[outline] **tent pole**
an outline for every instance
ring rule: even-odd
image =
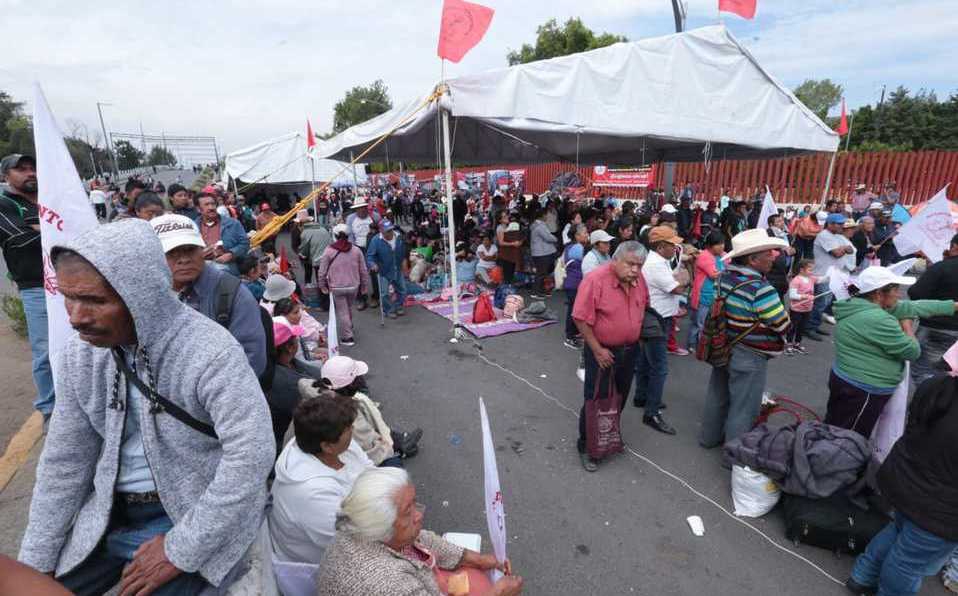
[[[449,112],[442,108],[443,146],[444,162],[445,168],[446,208],[448,235],[448,242],[447,257],[449,261],[453,303],[453,338],[455,339],[459,324],[459,298],[458,283],[456,271],[455,242],[455,224],[453,214],[451,157],[449,127]]]
[[[825,186],[821,198],[821,206],[825,205],[828,193],[830,189],[831,181],[835,164],[838,151],[838,148],[837,147],[831,158],[831,159]]]

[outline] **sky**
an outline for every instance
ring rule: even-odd
[[[109,131],[145,133],[216,136],[220,151],[229,152],[288,132],[304,130],[307,117],[317,133],[332,128],[333,107],[349,88],[383,79],[395,103],[419,96],[431,89],[440,77],[440,61],[435,55],[442,0],[266,0],[144,2],[135,0],[99,0],[95,3],[40,0],[0,0],[3,28],[0,34],[0,89],[30,104],[34,80],[40,83],[63,130],[86,129],[91,138],[100,136],[96,102],[111,103],[102,110]],[[791,89],[807,78],[829,78],[845,87],[849,108],[878,101],[882,85],[934,90],[942,99],[957,92],[958,16],[953,0],[760,0],[754,21],[723,13],[722,21],[767,70]],[[458,64],[447,64],[447,77],[507,66],[506,54],[525,42],[534,43],[536,28],[551,17],[563,22],[578,15],[593,31],[617,33],[634,40],[674,33],[671,0],[481,0],[496,11],[487,36]],[[717,0],[688,0],[687,29],[718,23]]]

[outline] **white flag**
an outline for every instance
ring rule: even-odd
[[[757,228],[762,229],[768,229],[768,219],[770,216],[778,213],[778,209],[773,200],[772,195],[768,186],[766,186],[766,193],[761,210],[757,224]]]
[[[873,455],[879,463],[884,462],[894,445],[904,432],[907,413],[910,373],[910,363],[905,361],[904,366],[903,377],[891,397],[887,401],[873,430],[871,437],[871,442],[873,450]]]
[[[55,245],[64,243],[99,225],[96,216],[61,133],[39,84],[34,85],[33,122],[37,167],[40,226],[49,337],[49,352],[51,365],[56,362],[55,356],[74,332],[70,325],[63,298],[59,292],[55,273],[50,260],[50,250]]]
[[[486,517],[490,538],[495,556],[500,563],[504,562],[506,558],[506,538],[505,517],[494,446],[488,418],[483,400],[480,396],[479,403],[483,444],[484,488]],[[502,577],[502,573],[497,570],[493,570],[490,575],[493,583]]]
[[[327,347],[328,357],[331,358],[339,355],[338,332],[337,320],[334,297],[330,289],[329,300],[329,314],[327,326]]]
[[[948,248],[951,239],[955,233],[949,201],[946,194],[947,185],[931,199],[927,203],[923,209],[900,228],[893,241],[900,254],[904,255],[911,254],[920,250],[932,262],[941,261],[944,250]]]
[[[850,273],[842,269],[831,266],[827,271],[825,275],[828,282],[829,290],[836,300],[847,300],[850,296],[848,286],[850,282]]]

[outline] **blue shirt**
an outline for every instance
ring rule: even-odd
[[[473,259],[469,260],[456,260],[456,267],[457,283],[470,283],[475,281],[475,274],[477,266],[477,259]]]
[[[709,307],[713,304],[715,295],[715,286],[714,281],[710,278],[706,277],[700,290],[699,301],[700,307]],[[725,269],[725,263],[720,256],[715,256],[716,268],[720,272]]]
[[[115,487],[115,492],[132,493],[143,493],[155,491],[156,487],[144,450],[139,420],[146,400],[134,384],[126,380],[125,420],[120,451],[119,469],[116,480]],[[123,355],[132,370],[136,373],[136,361],[124,347]],[[148,384],[148,379],[143,381]]]

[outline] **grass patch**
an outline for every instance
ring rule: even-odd
[[[26,338],[28,334],[27,327],[27,321],[22,302],[19,297],[7,294],[0,297],[0,307],[8,319],[11,327],[16,334],[22,337]]]

